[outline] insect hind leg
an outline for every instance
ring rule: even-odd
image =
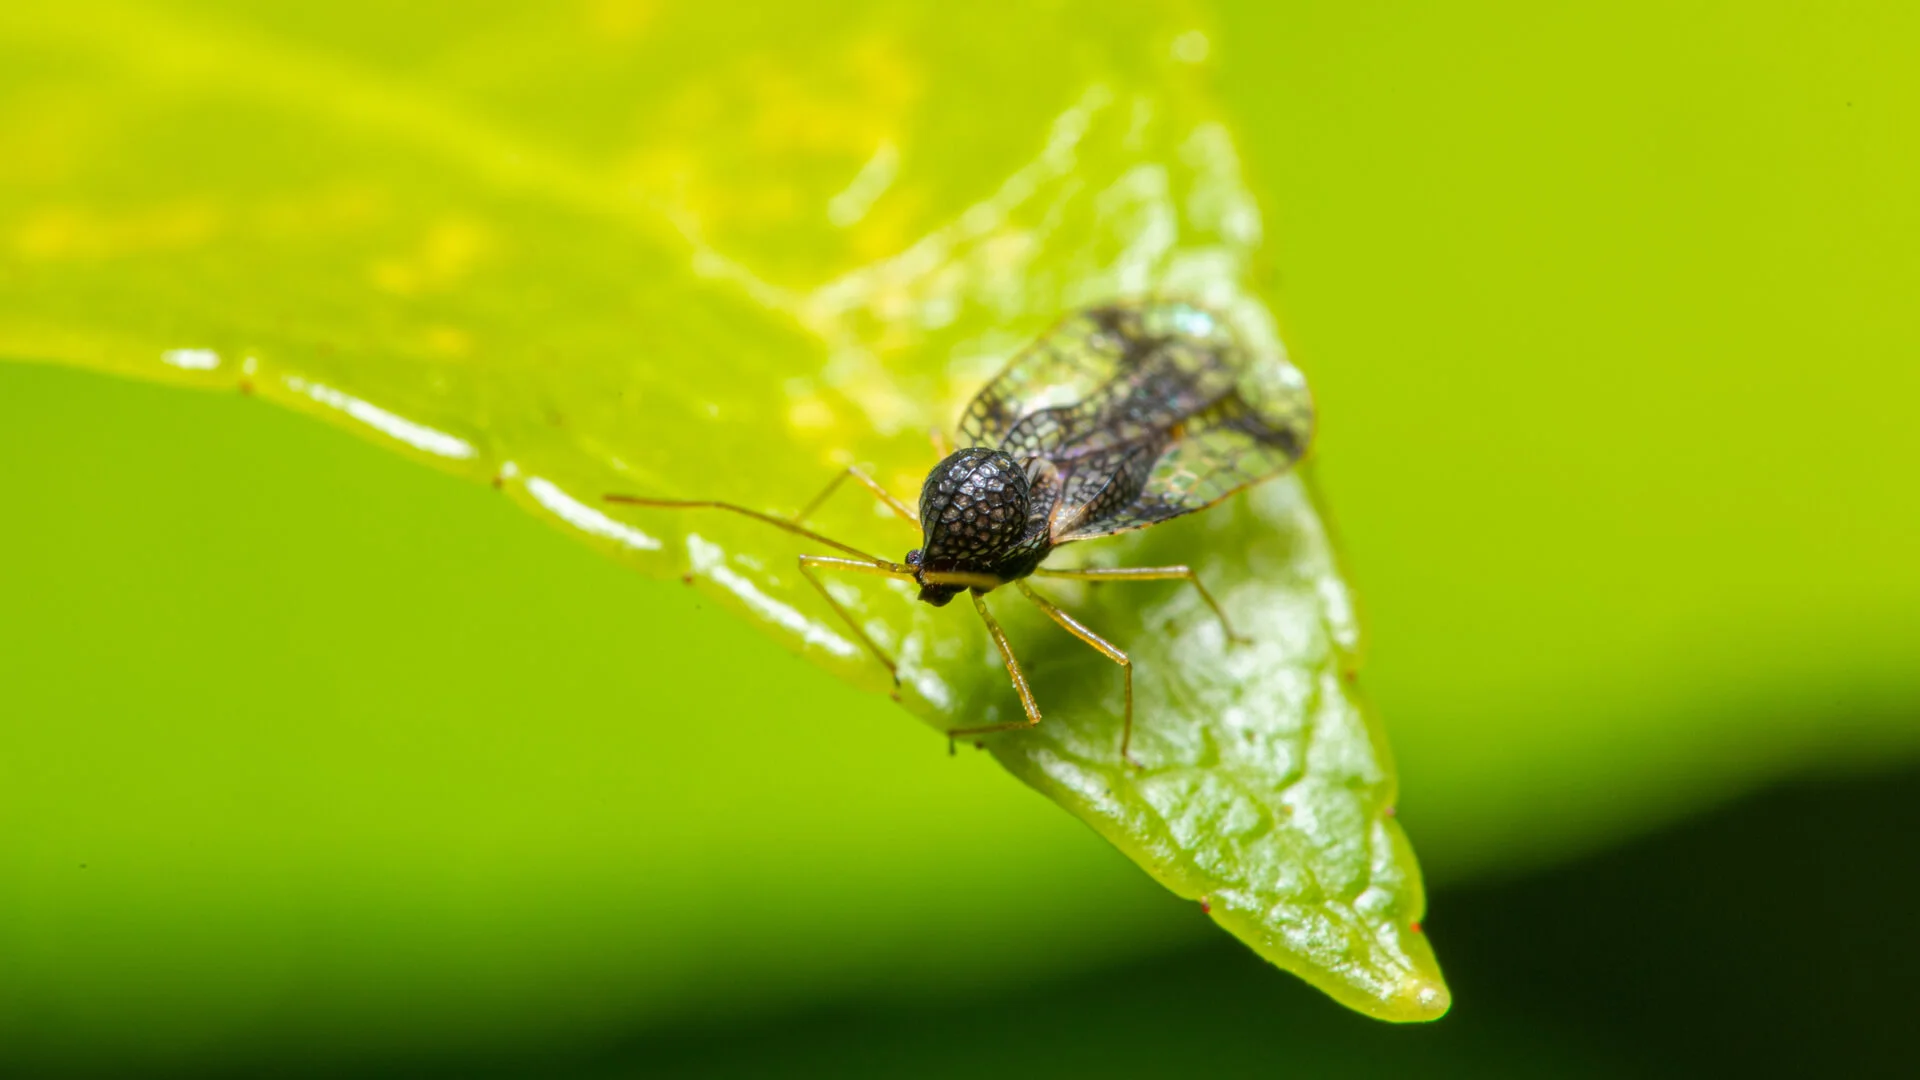
[[[1190,567],[1183,565],[1176,566],[1063,569],[1040,568],[1034,572],[1036,576],[1098,582],[1128,582],[1170,580],[1184,580],[1191,584],[1219,620],[1228,640],[1238,644],[1248,643],[1251,639],[1237,633],[1224,610]]]

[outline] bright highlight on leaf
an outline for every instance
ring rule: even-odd
[[[879,693],[891,682],[796,569],[797,538],[722,514],[609,507],[603,492],[722,499],[786,515],[853,462],[910,502],[933,459],[926,432],[952,429],[963,405],[1009,356],[1064,314],[1121,297],[1187,295],[1226,315],[1262,354],[1284,354],[1255,286],[1262,218],[1202,82],[1216,46],[1199,16],[1177,5],[965,12],[877,3],[825,20],[782,4],[716,19],[697,7],[521,5],[445,24],[408,22],[383,6],[339,14],[327,33],[255,6],[82,4],[0,18],[0,353],[260,394],[484,482],[639,571],[693,582],[825,669]],[[995,737],[992,754],[1260,952],[1358,1010],[1396,1021],[1438,1017],[1449,999],[1423,934],[1419,871],[1395,821],[1392,764],[1351,680],[1358,638],[1349,599],[1304,485],[1290,476],[1182,521],[1069,549],[1090,565],[1193,565],[1250,645],[1232,648],[1190,587],[1049,584],[1047,595],[1134,656],[1139,772],[1119,762],[1120,673],[1025,606],[990,597],[1047,708],[1039,729]],[[867,635],[899,660],[902,704],[940,731],[1016,718],[1021,708],[977,619],[916,604],[908,582],[873,579],[830,586]],[[820,531],[895,558],[915,537],[848,492],[812,519]]]

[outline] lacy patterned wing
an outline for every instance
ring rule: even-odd
[[[1021,352],[971,401],[958,426],[959,445],[1003,449],[1018,458],[1040,456],[1057,449],[1086,427],[1088,418],[1071,416],[1124,374],[1128,356],[1125,336],[1111,332],[1109,322],[1098,309],[1072,315]]]
[[[1311,404],[1298,372],[1283,362],[1255,364],[1224,321],[1190,302],[1150,300],[1103,305],[1072,316],[1021,353],[972,401],[958,429],[968,445],[995,447],[1058,478],[1059,492],[1051,517],[1055,543],[1137,528],[1205,507],[1246,485],[1280,473],[1301,455],[1311,430]]]
[[[1056,543],[1091,538],[1144,527],[1211,506],[1243,488],[1283,473],[1303,454],[1311,436],[1313,419],[1310,399],[1294,368],[1285,367],[1297,386],[1276,397],[1263,397],[1256,407],[1244,391],[1233,394],[1189,421],[1156,457],[1137,495],[1120,505],[1089,514],[1054,537]]]
[[[1017,356],[971,402],[958,428],[964,444],[1002,449],[1018,458],[1078,456],[1126,444],[1164,440],[1176,426],[1233,392],[1244,353],[1224,323],[1202,308],[1179,301],[1134,301],[1095,307],[1068,318]]]

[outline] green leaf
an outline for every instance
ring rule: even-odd
[[[797,538],[715,512],[608,511],[604,492],[727,499],[777,513],[796,510],[842,466],[859,461],[909,499],[933,457],[927,440],[1011,351],[1081,304],[1147,292],[1190,294],[1228,313],[1257,350],[1282,350],[1260,292],[1262,218],[1206,87],[1207,25],[1180,5],[936,15],[935,7],[717,12],[620,4],[491,8],[446,22],[367,4],[311,21],[309,6],[79,5],[0,20],[0,237],[0,356],[63,361],[216,389],[236,387],[349,427],[442,468],[496,484],[519,503],[646,574],[689,580],[836,676],[881,693],[892,685],[796,572]],[[1254,641],[1231,648],[1190,588],[1056,587],[1058,598],[1135,657],[1140,772],[1120,766],[1120,672],[1005,593],[993,596],[1048,717],[1039,730],[990,739],[995,756],[1260,952],[1358,1010],[1396,1021],[1438,1017],[1449,999],[1423,935],[1420,875],[1392,814],[1395,781],[1382,736],[1352,686],[1358,638],[1349,600],[1304,484],[1290,477],[1192,519],[1062,554],[1103,564],[1191,563]],[[902,583],[859,580],[833,586],[870,635],[901,659],[903,705],[939,731],[1019,714],[997,654],[969,612],[918,605]],[[865,549],[897,554],[915,537],[849,491],[815,517],[815,527]]]
[[[1252,636],[1248,645],[1229,645],[1193,590],[1169,589],[1147,599],[1119,593],[1072,598],[1110,638],[1129,643],[1140,721],[1133,752],[1148,768],[1138,773],[1117,763],[1114,719],[1120,703],[1117,679],[1054,648],[1044,655],[1072,671],[1055,677],[1057,705],[1031,736],[1002,740],[994,753],[1010,770],[1084,819],[1177,893],[1205,901],[1215,920],[1274,962],[1297,972],[1355,1009],[1392,1019],[1427,1019],[1443,1013],[1449,999],[1417,921],[1425,906],[1414,857],[1392,815],[1394,781],[1382,734],[1354,688],[1357,634],[1352,605],[1304,485],[1287,479],[1193,523],[1170,524],[1143,534],[1124,559],[1149,564],[1189,559],[1205,580],[1221,583],[1237,631]]]

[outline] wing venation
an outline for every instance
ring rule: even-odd
[[[1050,530],[1056,543],[1140,528],[1210,506],[1242,488],[1283,472],[1304,453],[1312,434],[1313,409],[1304,379],[1284,358],[1251,356],[1223,319],[1193,303],[1149,300],[1105,305],[1072,316],[1020,354],[971,402],[958,428],[966,444],[1002,449],[1021,461],[1046,460],[1058,477]]]

